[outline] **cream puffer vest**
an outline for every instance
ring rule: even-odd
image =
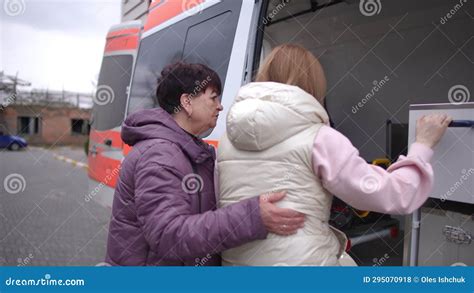
[[[294,209],[306,215],[305,226],[292,236],[279,236],[275,234],[269,234],[267,239],[253,242],[225,251],[222,255],[223,265],[260,265],[264,266],[279,265],[295,266],[299,265],[322,266],[340,265],[339,258],[343,253],[347,239],[343,233],[331,227],[328,223],[332,197],[314,174],[312,166],[312,154],[313,142],[321,126],[328,124],[328,116],[325,110],[315,98],[298,87],[272,82],[255,82],[241,88],[227,116],[227,132],[220,141],[218,151],[218,166],[220,197],[219,201],[221,207],[261,194],[272,191],[286,190],[288,195],[276,206]]]

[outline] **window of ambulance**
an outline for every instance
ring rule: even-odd
[[[132,83],[129,106],[127,115],[142,109],[158,107],[155,95],[157,81],[163,68],[169,64],[181,60],[192,63],[203,63],[217,72],[224,87],[228,66],[241,7],[240,1],[224,1],[186,18],[172,25],[147,36],[146,32],[141,42]]]
[[[121,125],[124,117],[127,97],[127,87],[130,82],[133,59],[133,55],[114,55],[104,57],[100,71],[97,90],[92,113],[92,120],[91,125],[93,129],[101,131],[112,129]]]

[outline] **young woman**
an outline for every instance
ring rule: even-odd
[[[214,170],[215,156],[214,149],[200,139],[199,135],[216,126],[217,117],[222,108],[220,103],[221,83],[217,74],[205,65],[178,62],[163,69],[159,80],[156,95],[160,107],[137,112],[128,117],[122,126],[122,140],[133,148],[123,162],[115,194],[108,238],[106,262],[112,265],[184,265],[197,266],[220,265],[220,251],[255,240],[264,239],[269,232],[284,235],[294,234],[303,224],[304,215],[285,208],[279,208],[272,204],[285,196],[281,193],[252,197],[222,209],[216,209],[216,198],[214,190]]]
[[[241,88],[227,118],[227,132],[220,142],[218,152],[218,163],[221,207],[227,207],[247,199],[248,195],[273,190],[287,190],[287,197],[277,205],[298,211],[306,215],[305,227],[289,237],[271,234],[266,239],[254,241],[226,251],[222,255],[224,265],[341,265],[339,258],[345,249],[345,235],[328,224],[333,194],[358,209],[394,214],[407,214],[420,207],[427,198],[433,183],[433,171],[429,162],[433,153],[432,148],[442,137],[451,119],[445,115],[431,115],[418,120],[416,142],[411,145],[407,157],[402,156],[387,170],[366,163],[346,137],[329,126],[328,115],[322,105],[326,89],[326,82],[323,69],[317,59],[308,51],[300,46],[285,44],[274,49],[262,65],[255,82]],[[239,176],[244,169],[246,176]]]

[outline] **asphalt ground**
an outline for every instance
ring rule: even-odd
[[[103,207],[93,201],[85,202],[84,197],[88,192],[88,179],[86,169],[56,159],[54,155],[58,153],[80,160],[85,161],[85,155],[81,149],[62,148],[56,149],[45,149],[32,147],[26,150],[14,152],[0,150],[0,183],[2,183],[0,197],[0,264],[10,266],[33,265],[50,266],[95,265],[104,260],[110,210]]]

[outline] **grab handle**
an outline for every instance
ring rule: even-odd
[[[447,126],[450,127],[474,127],[474,120],[454,120]]]

